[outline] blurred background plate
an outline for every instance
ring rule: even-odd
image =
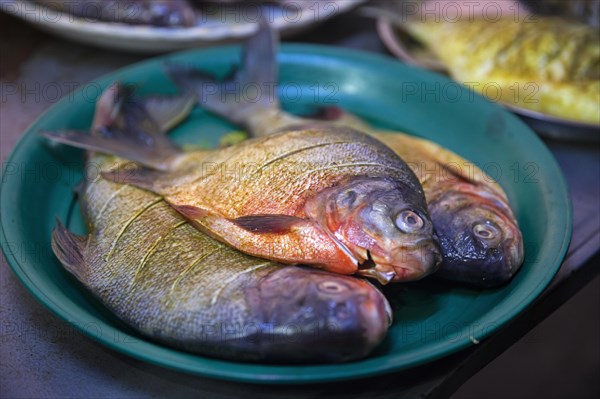
[[[199,26],[189,27],[162,27],[135,25],[82,18],[46,7],[28,0],[0,0],[0,9],[18,17],[44,30],[67,39],[110,49],[141,53],[157,53],[222,44],[232,42],[238,42],[255,31],[257,22],[260,16],[264,16],[284,36],[298,32],[325,21],[338,14],[349,10],[366,0],[301,0],[291,2],[287,10],[280,5],[267,3],[258,5],[251,1],[230,5],[210,5],[210,12],[200,17]]]
[[[415,283],[390,285],[384,290],[394,310],[394,322],[383,344],[367,359],[343,364],[294,366],[254,364],[218,360],[190,354],[156,344],[141,337],[120,322],[63,269],[50,250],[50,234],[57,216],[75,233],[85,233],[85,227],[74,199],[73,188],[81,179],[83,173],[82,152],[71,148],[51,145],[36,134],[39,130],[89,129],[97,94],[115,80],[139,85],[141,94],[174,92],[175,88],[161,70],[166,57],[145,61],[120,70],[84,86],[55,105],[32,125],[14,149],[3,174],[0,215],[3,251],[15,274],[40,302],[80,331],[110,348],[154,364],[204,376],[257,383],[309,383],[365,377],[405,369],[429,362],[480,342],[522,311],[544,290],[560,266],[570,240],[572,221],[571,208],[564,179],[556,162],[539,138],[521,121],[510,113],[443,76],[401,64],[389,58],[331,47],[308,45],[283,45],[278,58],[281,67],[279,95],[286,109],[298,113],[312,112],[317,107],[335,104],[361,116],[376,125],[431,139],[472,161],[497,180],[506,191],[523,233],[526,261],[511,283],[497,289],[477,290],[430,279]],[[219,137],[235,128],[197,107],[188,120],[173,131],[172,136],[178,144],[217,145]],[[239,60],[240,50],[236,45],[170,55],[169,59],[224,74]],[[451,99],[432,91],[431,87],[446,88],[450,85],[456,86],[456,95]],[[416,85],[425,89],[407,96],[406,85]]]
[[[505,107],[516,114],[532,128],[541,135],[548,138],[571,141],[600,143],[600,125],[566,119],[521,107],[512,104],[500,103]],[[406,63],[438,72],[447,74],[444,64],[432,53],[414,39],[398,25],[394,24],[391,17],[380,16],[377,20],[377,30],[381,39],[389,51],[395,56]]]

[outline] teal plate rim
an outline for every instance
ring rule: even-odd
[[[79,309],[67,309],[36,285],[30,276],[26,261],[19,262],[17,258],[7,247],[7,243],[19,238],[20,230],[5,223],[16,204],[7,203],[7,189],[19,187],[17,179],[3,174],[0,196],[1,204],[0,243],[8,263],[21,282],[37,300],[59,317],[89,337],[114,350],[153,364],[192,374],[221,379],[254,383],[319,383],[366,377],[403,370],[424,364],[456,352],[474,343],[468,337],[452,342],[437,342],[412,353],[390,355],[385,360],[370,358],[355,362],[327,365],[270,365],[225,361],[182,352],[143,340],[133,347],[127,337],[139,341],[139,337],[123,332]],[[562,234],[551,235],[546,245],[555,249],[549,253],[544,253],[538,261],[546,262],[547,268],[535,286],[531,287],[521,298],[517,305],[496,306],[485,315],[487,320],[493,320],[492,327],[475,327],[471,334],[481,340],[495,332],[529,305],[548,285],[560,267],[569,245],[572,231],[572,209],[565,179],[552,155],[537,135],[519,121],[523,128],[530,133],[523,139],[541,154],[545,161],[546,174],[553,177],[553,189],[545,193],[549,201],[563,211],[547,215],[549,225],[561,227]],[[354,63],[362,67],[399,73],[404,68],[415,69],[384,56],[329,46],[306,44],[283,44],[280,49],[279,60],[288,56],[308,56]],[[95,80],[96,84],[106,85],[119,75],[168,58],[184,59],[193,56],[216,57],[240,53],[238,45],[173,53],[136,63],[103,76]],[[23,149],[28,142],[32,140],[50,113],[68,105],[65,97],[35,120],[19,140],[5,163],[28,157]],[[120,334],[126,339],[116,341],[95,335],[91,330],[84,328],[91,321],[103,330]],[[492,104],[507,118],[516,118],[498,106]],[[418,72],[439,79],[439,75],[424,70]],[[75,92],[83,91],[88,85],[81,85]]]

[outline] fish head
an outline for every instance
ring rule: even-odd
[[[524,253],[522,236],[515,218],[505,199],[493,191],[484,187],[466,183],[458,183],[445,188],[433,195],[429,203],[429,209],[439,240],[442,251],[443,259],[438,275],[448,279],[488,287],[498,285],[509,280],[522,264]]]
[[[332,361],[348,360],[364,356],[384,338],[392,321],[392,312],[389,304],[381,292],[368,282],[363,280],[305,267],[290,266],[281,268],[262,280],[258,287],[252,291],[259,299],[253,299],[251,309],[260,312],[261,323],[273,326],[274,333],[286,336],[293,330],[295,342],[289,342],[290,350],[296,350],[300,345],[308,358],[312,352],[321,357],[331,356]],[[278,349],[286,351],[285,341]],[[296,340],[301,340],[302,345]]]
[[[338,244],[353,256],[359,265],[358,274],[374,278],[384,284],[393,281],[409,281],[419,279],[435,271],[441,259],[439,249],[433,231],[433,226],[426,209],[422,191],[412,189],[406,185],[389,178],[375,177],[355,177],[329,189],[315,201],[320,205],[311,204],[307,209]]]

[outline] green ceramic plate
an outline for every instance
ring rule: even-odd
[[[407,368],[434,360],[481,341],[525,308],[548,284],[559,267],[568,245],[571,231],[571,209],[563,176],[552,156],[535,134],[514,116],[444,77],[377,56],[334,48],[302,45],[283,46],[280,57],[282,83],[280,94],[286,107],[294,112],[308,112],[316,105],[339,105],[382,126],[399,129],[434,140],[478,164],[491,175],[497,178],[508,194],[523,232],[527,260],[512,282],[503,288],[484,291],[433,281],[393,286],[388,292],[394,308],[395,321],[385,342],[367,359],[346,364],[296,366],[251,364],[222,361],[188,354],[144,340],[118,321],[61,268],[50,249],[50,234],[56,215],[78,233],[85,231],[71,190],[81,178],[83,171],[80,151],[60,146],[51,146],[35,134],[41,129],[86,128],[90,125],[95,99],[101,90],[116,79],[139,84],[144,93],[171,93],[176,90],[160,70],[164,58],[153,59],[121,70],[84,87],[57,104],[32,125],[14,150],[4,169],[1,197],[2,247],[11,266],[24,285],[48,308],[92,338],[111,348],[152,363],[187,372],[220,378],[263,383],[302,383],[363,377]],[[172,134],[178,143],[216,144],[220,135],[232,129],[229,125],[197,108],[189,120]],[[176,54],[169,58],[223,73],[239,60],[239,47],[224,47]]]

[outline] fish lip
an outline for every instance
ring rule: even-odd
[[[368,249],[362,248],[357,248],[360,252],[366,254],[361,257],[365,260],[360,266],[372,264],[372,266],[366,267],[358,270],[357,275],[376,279],[380,284],[385,285],[392,281],[396,277],[396,273],[392,266],[381,266],[374,262],[371,253]]]
[[[395,273],[394,278],[390,281],[412,281],[419,280],[433,273],[437,270],[442,259],[438,245],[434,240],[425,238],[408,247],[399,247],[394,249],[390,257],[379,257],[376,255],[372,255],[372,259],[375,264],[375,268],[386,270],[392,269]]]
[[[437,271],[442,260],[441,254],[438,243],[433,238],[423,238],[410,245],[395,247],[390,256],[381,256],[375,255],[369,250],[361,247],[356,248],[354,252],[365,253],[367,256],[360,256],[365,260],[358,266],[361,267],[355,274],[365,277],[376,279],[380,284],[385,285],[393,281],[413,281],[421,279]],[[412,267],[402,266],[412,263],[406,260],[412,260],[414,265],[418,265],[418,267]],[[399,258],[401,258],[400,262],[394,260]],[[424,261],[425,257],[429,258]]]
[[[430,273],[425,273],[422,269],[418,269],[406,267],[398,265],[393,265],[389,263],[380,262],[376,262],[374,268],[377,269],[394,269],[393,276],[388,282],[397,281],[413,281],[418,280],[424,277]]]
[[[396,272],[389,269],[393,269],[390,267],[380,267],[375,263],[373,267],[371,267],[357,270],[356,274],[363,277],[372,278],[376,279],[380,284],[385,285],[394,280],[396,276]]]

